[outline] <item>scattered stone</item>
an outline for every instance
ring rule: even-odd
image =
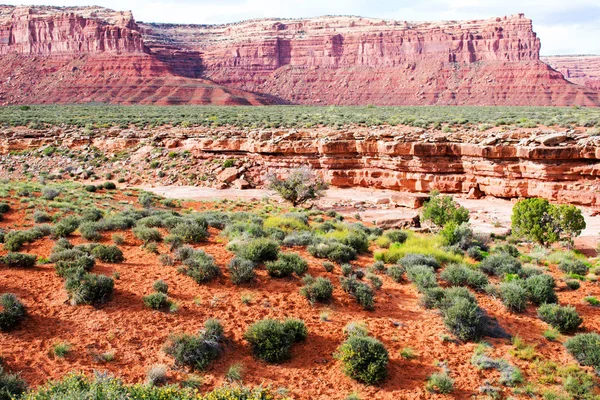
[[[480,190],[479,185],[477,185],[475,186],[470,188],[469,193],[468,191],[467,198],[470,199],[479,199],[485,196],[485,194],[484,192]]]
[[[233,186],[237,189],[249,189],[250,187],[250,183],[243,179],[235,179],[237,180],[233,181]]]
[[[554,133],[556,134],[552,134],[543,136],[536,138],[536,141],[541,144],[545,146],[554,146],[564,142],[569,138],[567,134],[565,133]]]

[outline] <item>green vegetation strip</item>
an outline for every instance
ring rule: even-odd
[[[11,106],[0,108],[0,124],[7,126],[28,126],[32,128],[42,128],[46,125],[58,125],[97,128],[116,126],[125,128],[130,126],[145,127],[170,125],[186,127],[193,126],[221,126],[228,125],[255,128],[282,128],[326,126],[338,127],[350,125],[370,126],[389,125],[405,125],[424,128],[441,128],[445,126],[468,126],[485,124],[485,129],[495,126],[508,125],[530,128],[540,125],[568,127],[573,126],[600,127],[600,109],[545,107],[461,107],[439,106],[404,107],[344,106],[271,106],[267,107],[187,106],[123,106],[98,104],[94,105],[57,105]]]

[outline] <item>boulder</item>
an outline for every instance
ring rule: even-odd
[[[230,168],[226,168],[218,174],[216,178],[219,182],[230,183],[231,183],[237,179],[239,174],[237,168],[235,167],[228,167]]]

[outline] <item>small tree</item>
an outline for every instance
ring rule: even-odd
[[[437,191],[432,191],[430,195],[430,200],[424,203],[422,214],[424,220],[428,220],[441,227],[445,226],[449,223],[453,223],[457,226],[465,222],[469,222],[469,213],[467,209],[461,206],[452,199],[452,197],[446,195],[442,195]]]
[[[585,221],[580,209],[572,205],[559,205],[552,208],[551,212],[552,216],[558,224],[561,231],[561,235],[568,241],[569,245],[573,245],[573,239],[581,234],[581,233],[586,227]]]
[[[308,166],[302,166],[291,171],[285,179],[281,179],[275,174],[269,174],[267,178],[268,188],[275,191],[284,199],[292,203],[294,207],[312,200],[322,197],[328,186],[321,178],[316,176],[313,170]]]
[[[574,206],[568,205],[552,205],[546,199],[536,198],[532,198],[519,201],[513,208],[512,221],[512,228],[514,233],[518,236],[526,237],[539,243],[546,246],[563,238],[567,239],[571,244],[574,237],[579,235],[586,225],[580,209]]]

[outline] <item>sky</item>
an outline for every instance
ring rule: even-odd
[[[324,15],[352,15],[408,21],[461,20],[486,18],[523,13],[533,20],[534,28],[541,40],[542,46],[541,55],[600,54],[600,0],[394,0],[127,0],[42,0],[25,3],[8,1],[8,4],[30,4],[72,6],[91,5],[103,6],[117,10],[132,10],[135,20],[148,22],[207,24],[234,22],[250,19],[275,17],[284,18],[314,17]]]

